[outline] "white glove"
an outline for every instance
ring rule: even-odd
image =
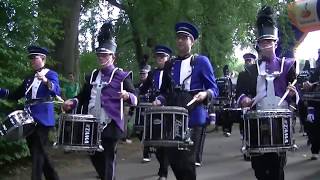
[[[308,107],[308,112],[307,119],[306,120],[311,123],[313,123],[315,118],[314,117],[314,107]]]

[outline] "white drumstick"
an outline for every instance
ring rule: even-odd
[[[189,106],[194,103],[197,99],[198,98],[194,98],[189,102],[188,102],[187,106]]]
[[[289,93],[290,90],[288,88],[279,102],[278,105],[279,106],[280,106]],[[296,84],[297,80],[296,78],[292,83],[291,85],[294,86]]]
[[[55,96],[58,101],[62,103],[65,101],[59,96],[57,95]]]

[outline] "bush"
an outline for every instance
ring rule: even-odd
[[[16,160],[26,157],[30,155],[27,144],[26,145],[26,140],[21,140],[13,142],[10,142],[3,139],[0,139],[0,167],[6,165],[7,163],[11,163]]]

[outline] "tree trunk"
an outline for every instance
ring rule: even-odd
[[[117,3],[117,1],[115,0],[108,0],[108,2],[114,6],[118,7],[120,9],[124,10],[128,16],[130,23],[132,33],[133,41],[135,45],[136,58],[140,69],[146,65],[146,63],[144,59],[144,54],[142,46],[142,42],[138,27],[137,26],[135,22],[135,19],[133,11],[133,4],[134,2],[129,1],[128,0],[127,5]]]
[[[58,6],[63,7],[61,8],[65,9],[65,14],[62,18],[63,25],[62,29],[64,33],[64,35],[62,39],[55,40],[55,47],[54,58],[59,62],[58,67],[59,71],[66,75],[70,72],[74,72],[77,77],[79,70],[79,57],[78,36],[79,32],[78,30],[80,14],[81,0],[61,0]]]

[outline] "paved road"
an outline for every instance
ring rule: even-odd
[[[240,138],[238,128],[234,127],[235,131],[229,138],[222,136],[221,132],[214,132],[207,135],[203,158],[203,166],[197,169],[197,180],[247,180],[254,179],[254,175],[250,162],[244,161],[240,152]],[[154,156],[151,162],[146,164],[141,164],[141,154],[140,143],[136,140],[131,144],[120,144],[119,149],[117,167],[117,180],[156,180],[157,178],[156,174],[158,169],[158,165]],[[295,135],[297,144],[300,146],[299,150],[295,152],[289,152],[287,165],[285,170],[286,180],[320,180],[320,160],[314,161],[309,160],[310,156],[309,147],[306,146],[306,138],[301,136],[301,134],[297,133]],[[96,174],[91,164],[86,155],[76,154],[73,153],[65,154],[55,150],[53,154],[54,161],[57,167],[61,180],[96,180]],[[29,168],[19,169],[15,176],[12,176],[7,179],[14,180],[26,179],[29,175]],[[168,180],[173,180],[175,179],[170,169]]]

